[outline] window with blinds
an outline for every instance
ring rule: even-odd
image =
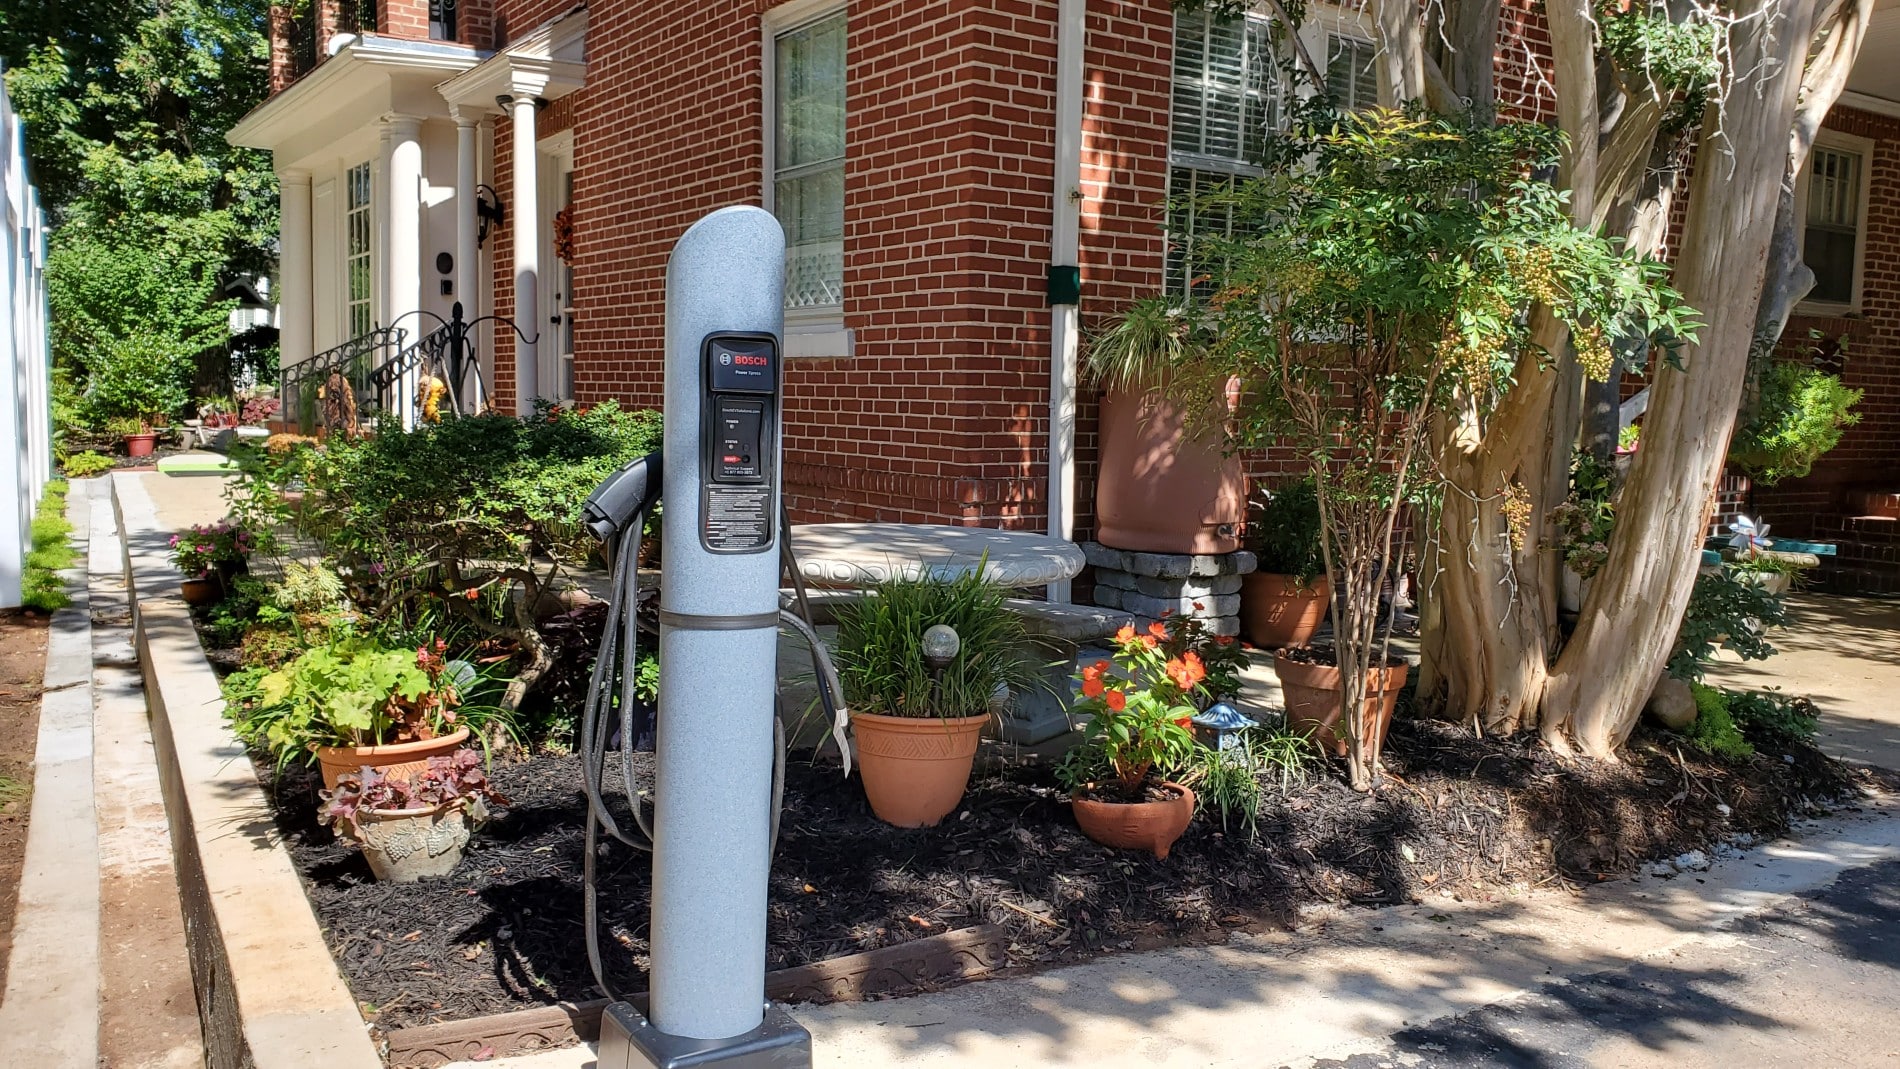
[[[1378,103],[1377,73],[1374,65],[1375,47],[1371,42],[1338,34],[1328,34],[1327,43],[1326,77],[1328,92],[1338,107],[1350,111],[1373,107]]]
[[[345,247],[346,318],[349,338],[357,338],[369,333],[373,324],[372,277],[373,198],[370,165],[366,162],[349,169],[346,174]]]
[[[774,40],[774,210],[787,234],[785,306],[788,312],[822,313],[840,311],[843,301],[843,246],[845,113],[846,15],[841,11],[777,34]]]
[[[1206,265],[1196,261],[1196,236],[1229,232],[1232,214],[1226,210],[1212,211],[1194,202],[1199,195],[1230,186],[1236,177],[1255,175],[1266,136],[1278,121],[1278,73],[1274,61],[1268,20],[1256,16],[1227,19],[1206,10],[1176,14],[1172,77],[1168,242],[1163,285],[1168,294],[1185,295],[1204,278]]]
[[[1856,302],[1855,281],[1861,246],[1861,189],[1864,158],[1861,153],[1841,148],[1817,146],[1812,150],[1808,172],[1803,239],[1803,260],[1815,275],[1815,284],[1805,300],[1818,303],[1851,306]]]

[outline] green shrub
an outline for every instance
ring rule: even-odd
[[[1728,691],[1698,683],[1691,683],[1698,712],[1695,721],[1681,734],[1696,747],[1713,756],[1738,760],[1753,756],[1754,748],[1743,736],[1732,716]]]
[[[1768,749],[1786,749],[1810,743],[1818,728],[1819,711],[1808,698],[1785,695],[1775,690],[1763,691],[1728,691],[1728,711],[1743,735],[1757,747]]]
[[[1782,597],[1769,592],[1760,584],[1725,567],[1717,572],[1698,576],[1677,639],[1676,648],[1666,667],[1671,675],[1687,681],[1700,680],[1707,662],[1713,658],[1718,646],[1725,646],[1745,660],[1762,660],[1777,652],[1765,637],[1767,629],[1786,623],[1786,612]]]
[[[1293,576],[1303,586],[1323,572],[1322,529],[1317,496],[1311,476],[1290,481],[1273,488],[1264,488],[1257,495],[1249,516],[1248,541],[1258,560],[1257,570],[1262,573]]]
[[[91,450],[67,456],[61,466],[64,474],[71,478],[84,478],[96,475],[113,469],[117,463],[111,458]]]
[[[1837,444],[1845,428],[1859,422],[1859,416],[1850,409],[1862,398],[1862,391],[1845,387],[1838,377],[1812,367],[1779,360],[1762,373],[1758,406],[1755,416],[1736,429],[1730,449],[1729,459],[1754,479],[1768,485],[1809,474],[1814,462]]]
[[[194,372],[193,349],[179,341],[154,334],[138,334],[131,337],[106,340],[95,353],[89,367],[86,407],[95,420],[135,418],[148,425],[181,409],[190,400],[190,383]]]
[[[928,575],[918,580],[892,579],[879,584],[861,600],[840,606],[837,666],[849,708],[869,713],[905,717],[965,717],[986,714],[999,685],[1018,690],[1030,681],[1025,632],[1020,618],[1002,609],[1008,590],[982,578],[981,568],[951,580]],[[935,678],[923,659],[924,630],[939,623],[955,629],[961,641],[957,655]]]
[[[70,604],[60,572],[72,566],[79,556],[68,541],[72,528],[65,516],[67,483],[56,480],[48,483],[30,528],[30,549],[25,559],[22,579],[23,607],[48,614]]]

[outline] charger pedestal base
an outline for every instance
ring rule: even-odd
[[[597,1069],[696,1069],[703,1066],[724,1069],[812,1069],[812,1037],[781,1005],[766,1003],[764,1020],[758,1028],[739,1036],[714,1040],[693,1039],[661,1033],[632,1003],[614,1002],[602,1014]]]

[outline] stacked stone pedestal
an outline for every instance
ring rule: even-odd
[[[1088,561],[1094,568],[1094,601],[1098,606],[1125,611],[1145,624],[1172,614],[1199,618],[1211,634],[1236,637],[1240,632],[1239,612],[1241,577],[1254,571],[1258,563],[1252,552],[1242,551],[1217,555],[1166,554],[1122,550],[1092,542],[1081,544]]]

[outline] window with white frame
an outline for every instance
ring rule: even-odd
[[[374,231],[372,211],[372,186],[370,165],[366,162],[349,169],[346,174],[345,237],[346,244],[344,261],[347,335],[352,338],[367,334],[373,326],[372,277],[372,236]]]
[[[1326,81],[1329,94],[1340,108],[1351,111],[1374,107],[1378,102],[1377,73],[1374,64],[1376,49],[1370,41],[1330,32],[1327,37]]]
[[[770,179],[773,210],[785,229],[787,236],[785,306],[791,317],[803,319],[837,319],[843,306],[846,16],[840,8],[776,31],[772,37],[772,163]]]
[[[1861,140],[1837,136],[1820,138],[1812,150],[1799,201],[1802,211],[1802,258],[1815,275],[1815,283],[1803,302],[1835,311],[1858,311],[1860,300],[1860,279],[1865,237],[1866,175],[1869,145]]]
[[[1203,273],[1195,258],[1196,237],[1211,233],[1226,233],[1231,226],[1231,212],[1209,210],[1198,203],[1200,196],[1230,185],[1236,178],[1259,174],[1258,161],[1267,135],[1278,120],[1278,82],[1269,24],[1264,17],[1223,18],[1205,10],[1176,14],[1172,76],[1168,240],[1163,289],[1173,295],[1185,295]]]

